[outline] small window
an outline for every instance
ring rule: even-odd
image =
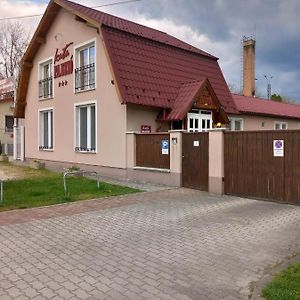
[[[76,52],[76,59],[75,80],[75,92],[85,91],[86,90],[95,89],[95,45],[96,44],[92,43],[77,49]]]
[[[265,122],[262,122],[261,125],[261,127],[265,127]]]
[[[233,131],[239,131],[243,130],[243,119],[237,118],[230,118],[230,130]]]
[[[42,150],[49,150],[53,149],[53,110],[47,110],[43,111],[40,111],[39,120],[40,137],[39,144],[39,149]]]
[[[5,132],[10,133],[8,132],[13,132],[14,118],[13,116],[5,116]]]
[[[52,98],[53,96],[53,83],[52,68],[53,64],[52,63],[52,59],[38,65],[40,66],[39,67],[39,99],[45,99]]]
[[[275,127],[274,125],[275,130],[285,130],[289,127],[288,126],[286,122],[275,122]]]
[[[95,104],[89,104],[87,105],[81,105],[76,107],[76,144],[75,151],[90,152],[96,152],[96,123]]]

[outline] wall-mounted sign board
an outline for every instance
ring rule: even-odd
[[[284,140],[273,140],[273,156],[276,157],[283,157],[284,155]]]
[[[162,140],[161,143],[162,154],[164,155],[168,155],[169,153],[169,140]]]
[[[141,133],[151,133],[151,125],[141,125]]]

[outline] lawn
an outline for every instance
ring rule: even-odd
[[[296,263],[280,273],[275,277],[273,281],[266,286],[263,290],[263,295],[265,299],[270,300],[300,300],[300,263]]]
[[[3,186],[3,201],[0,205],[0,211],[50,205],[81,200],[91,199],[140,192],[138,190],[127,187],[100,182],[99,190],[95,180],[90,179],[83,177],[67,177],[68,196],[65,196],[64,191],[62,174],[51,172],[47,170],[36,170],[26,167],[18,167],[5,163],[0,163],[0,170],[5,170],[8,175],[11,168],[15,175],[15,179],[4,181]]]

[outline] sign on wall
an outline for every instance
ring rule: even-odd
[[[64,76],[69,75],[73,73],[73,55],[70,55],[69,47],[74,43],[72,42],[71,42],[67,44],[61,50],[57,48],[56,51],[54,58],[54,78],[58,78]],[[68,81],[64,80],[60,82],[59,83],[59,87],[62,86],[67,85]],[[64,60],[69,57],[70,56],[70,58],[66,61],[65,62]],[[63,61],[64,61],[64,62],[60,62]]]
[[[151,133],[151,125],[141,125],[141,133]]]
[[[273,156],[276,157],[283,157],[284,155],[284,140],[273,140]]]
[[[161,141],[162,153],[164,155],[168,155],[169,153],[169,141],[167,140],[163,140]]]
[[[0,80],[0,95],[3,95],[14,91],[15,79],[13,76],[8,78]]]

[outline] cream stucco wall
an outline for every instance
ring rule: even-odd
[[[153,109],[141,106],[133,105],[127,105],[127,131],[136,131],[140,132],[141,129],[141,125],[150,125],[151,127],[151,132],[156,132],[157,129],[161,126],[160,123],[156,122],[157,117],[160,111],[159,109]]]
[[[121,105],[116,88],[111,82],[113,75],[108,61],[106,51],[101,36],[95,28],[88,27],[84,23],[76,21],[74,15],[62,10],[57,16],[46,37],[46,43],[41,46],[34,60],[30,78],[27,96],[27,105],[25,114],[25,154],[27,158],[86,164],[122,168],[126,168],[126,105]],[[70,53],[75,57],[74,47],[95,39],[96,53],[96,90],[74,94],[74,73],[69,75],[54,79],[54,98],[47,100],[38,100],[38,70],[39,62],[55,56],[56,47],[60,49],[68,43],[73,42],[69,49]],[[75,104],[88,102],[89,101],[96,101],[96,153],[83,153],[75,152]],[[39,138],[38,121],[39,109],[53,108],[54,128],[54,151],[39,150],[38,146]],[[67,86],[59,87],[58,83],[62,80],[68,80]],[[59,35],[58,41],[54,38]]]
[[[252,115],[229,115],[229,118],[233,118],[242,119],[243,121],[243,130],[247,131],[254,130],[274,130],[275,128],[275,122],[283,122],[287,123],[287,129],[300,129],[300,120],[298,120],[276,117],[271,117]],[[261,125],[264,123],[264,126]]]

